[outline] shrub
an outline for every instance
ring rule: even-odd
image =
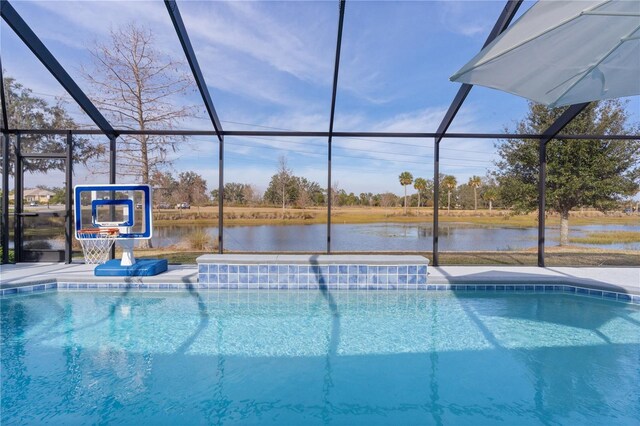
[[[213,238],[209,234],[201,230],[197,230],[189,234],[188,234],[186,238],[189,248],[195,250],[202,251],[214,249]]]
[[[14,263],[15,261],[15,252],[13,249],[9,249],[8,254],[8,259],[9,263]],[[1,247],[0,250],[0,258],[2,257],[3,251]]]

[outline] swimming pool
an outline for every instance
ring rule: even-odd
[[[634,424],[640,416],[640,306],[561,293],[501,293],[393,291],[214,291],[196,292],[83,292],[63,291],[4,298],[1,303],[2,424],[12,423],[241,424],[478,424],[501,422],[515,424],[561,423],[566,424]]]

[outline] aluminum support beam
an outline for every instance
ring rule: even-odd
[[[109,138],[109,184],[116,184],[116,167],[117,137],[114,135],[110,135]],[[115,211],[114,206],[110,206],[110,220],[115,221]],[[111,247],[110,254],[110,259],[115,259],[115,244]],[[115,195],[111,193],[111,198],[113,199]]]
[[[2,0],[0,10],[0,14],[7,23],[19,37],[56,79],[85,112],[103,133],[110,135],[115,134],[115,130],[89,99],[67,72],[7,0]]]
[[[433,205],[434,211],[432,237],[433,241],[432,262],[433,266],[439,266],[439,234],[438,230],[439,224],[439,171],[440,143],[435,140],[434,147],[434,194]]]
[[[443,135],[433,132],[371,132],[349,131],[334,131],[332,137],[357,138],[386,138],[415,139],[436,138]],[[329,131],[222,131],[223,136],[288,137],[328,137]],[[545,139],[545,134],[506,133],[446,133],[446,139]],[[190,130],[141,130],[115,129],[116,135],[149,135],[172,136],[216,136],[215,131]],[[56,135],[65,135],[70,130],[76,135],[103,135],[103,131],[95,130],[59,129],[7,129],[7,134]],[[558,134],[555,138],[570,139],[623,140],[635,140],[640,139],[640,135],[636,134],[613,135],[581,134]]]
[[[7,107],[5,94],[4,77],[1,59],[0,56],[0,108],[2,109],[2,113],[1,117],[2,121],[2,127],[1,127],[3,134],[9,128]]]
[[[544,138],[539,140],[539,156],[538,209],[538,267],[545,267],[545,251],[546,190],[546,146],[548,142],[558,135],[559,132],[572,120],[590,104],[588,103],[582,103],[569,106],[565,111],[543,134]]]
[[[165,0],[165,4],[181,44],[195,80],[218,138],[221,143],[223,139],[222,127],[214,107],[209,91],[202,73],[195,53],[192,46],[185,26],[180,13],[177,3],[172,0]]]
[[[2,255],[1,263],[5,264],[9,262],[9,232],[10,234],[9,223],[9,173],[10,161],[9,163],[10,151],[10,146],[9,135],[5,133],[2,133],[2,151],[3,155],[2,162],[2,209],[1,228],[2,235],[1,239]]]
[[[1,132],[2,152],[3,156],[2,161],[2,201],[1,234],[1,239],[2,257],[0,260],[2,264],[8,263],[9,255],[9,192],[8,188],[9,182],[9,159],[10,153],[9,136],[6,132],[9,126],[8,121],[8,114],[6,106],[4,79],[2,64],[0,57],[0,107],[2,110],[2,123]]]
[[[545,230],[546,222],[545,224],[546,217],[545,213],[546,207],[546,142],[539,140],[539,171],[538,194],[538,237],[537,260],[537,264],[540,268],[545,266]]]
[[[15,153],[14,186],[14,257],[16,262],[20,262],[22,257],[22,217],[17,215],[23,211],[23,168],[24,162],[21,155],[21,134],[16,134]]]
[[[116,142],[118,137],[111,135],[113,136],[109,136],[109,184],[116,184],[116,152],[117,146]]]
[[[332,198],[332,144],[336,101],[339,72],[344,17],[346,1],[340,0],[339,7],[339,18],[335,58],[332,93],[329,127],[328,144],[328,164],[327,162],[328,172],[327,199],[327,253],[331,254],[331,220]]]
[[[470,91],[473,86],[465,83],[460,88],[445,115],[437,130],[434,143],[434,208],[433,231],[433,262],[434,266],[438,266],[438,239],[439,235],[438,228],[438,201],[435,194],[439,192],[439,171],[435,165],[439,160],[439,145]],[[498,18],[484,44],[483,48],[489,44],[502,32],[506,29],[515,15],[523,0],[508,0],[501,14]]]
[[[65,173],[66,177],[65,182],[66,186],[65,207],[66,212],[65,219],[65,263],[70,264],[72,261],[72,256],[73,252],[72,248],[73,234],[73,193],[74,195],[73,186],[73,136],[70,130],[67,135],[66,160],[66,164]]]
[[[220,140],[219,143],[219,185],[218,192],[219,196],[218,205],[218,250],[219,254],[223,254],[224,246],[223,236],[224,228],[224,220],[223,216],[224,210],[224,140]]]

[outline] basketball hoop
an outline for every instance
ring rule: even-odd
[[[118,228],[86,228],[77,231],[77,238],[82,246],[85,262],[88,264],[102,264],[108,261],[109,259],[110,250],[120,233]]]

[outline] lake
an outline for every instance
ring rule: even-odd
[[[431,251],[433,229],[430,223],[376,223],[372,224],[332,224],[332,251]],[[280,251],[308,251],[321,252],[326,250],[326,225],[322,224],[312,225],[277,225],[225,227],[224,242],[225,249],[235,251],[275,252]],[[535,247],[537,243],[537,228],[528,228],[489,226],[465,223],[446,223],[440,225],[439,250],[444,251],[499,251],[518,250]],[[202,230],[211,235],[213,239],[217,238],[217,226],[164,226],[155,228],[152,242],[155,247],[164,247],[178,243],[186,238],[188,234],[198,229]],[[605,231],[631,231],[640,232],[640,226],[624,225],[589,225],[571,227],[570,236],[585,236],[588,232]],[[640,250],[640,243],[627,243],[623,244],[585,245],[582,246],[610,249]],[[559,231],[558,227],[547,227],[546,237],[548,246],[558,245]]]

